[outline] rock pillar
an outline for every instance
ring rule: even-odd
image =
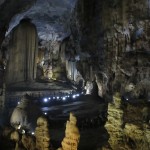
[[[20,21],[19,25],[16,26],[12,33],[11,44],[10,42],[9,58],[7,66],[6,80],[7,84],[16,83],[16,82],[31,81],[35,79],[36,77],[36,67],[37,69],[36,63],[38,46],[37,33],[37,31],[35,25],[31,23],[29,19],[24,19]]]
[[[49,132],[48,123],[47,119],[43,117],[39,117],[37,120],[37,126],[35,130],[36,144],[36,146],[37,150],[52,150],[50,143],[50,136]]]
[[[75,116],[71,113],[70,114],[70,119],[71,120],[67,121],[66,125],[65,136],[62,142],[62,148],[57,149],[59,150],[76,150],[78,149],[78,145],[80,137],[79,131],[76,125],[77,120]]]
[[[118,93],[113,96],[113,103],[109,103],[108,106],[108,118],[107,116],[108,121],[106,122],[105,127],[110,136],[109,141],[108,141],[110,145],[114,150],[119,148],[119,145],[122,145],[124,134],[122,126],[123,126],[123,110],[121,108],[121,98],[119,94],[120,93]]]

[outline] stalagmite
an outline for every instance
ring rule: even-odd
[[[29,125],[30,126],[28,122],[27,112],[27,108],[28,100],[26,96],[26,95],[22,97],[20,102],[13,111],[11,116],[10,121],[11,125],[15,128],[18,129],[19,126],[24,128],[29,129]]]
[[[10,139],[16,142],[15,150],[19,150],[19,144],[18,143],[20,139],[18,131],[15,131],[11,133]]]
[[[107,119],[108,119],[105,125],[105,127],[110,136],[109,141],[108,141],[112,149],[114,150],[118,149],[121,144],[122,146],[123,140],[123,136],[124,138],[122,126],[123,126],[123,110],[121,109],[122,103],[121,98],[119,93],[116,93],[113,97],[113,102],[114,100],[113,104],[111,103],[108,104],[108,115]]]
[[[39,117],[37,120],[37,126],[35,130],[36,144],[36,146],[37,150],[52,150],[50,143],[50,136],[49,132],[48,123],[47,119],[43,117]]]
[[[31,23],[29,19],[25,19],[21,20],[18,26],[17,25],[13,31],[10,45],[9,56],[9,60],[7,65],[7,69],[6,78],[7,84],[26,81],[32,81],[35,79],[36,75],[36,70],[37,48],[37,44],[38,42],[37,37],[37,33],[35,25]]]
[[[70,114],[70,119],[71,120],[67,121],[66,125],[65,136],[62,142],[62,148],[57,149],[59,150],[77,150],[80,137],[80,134],[78,129],[76,125],[77,120],[75,116],[71,113]]]

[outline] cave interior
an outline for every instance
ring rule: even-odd
[[[0,0],[0,149],[4,150],[92,150],[150,150],[150,0],[53,0]]]

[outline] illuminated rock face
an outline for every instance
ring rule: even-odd
[[[37,150],[52,150],[50,143],[50,136],[48,127],[48,123],[47,119],[43,117],[39,117],[37,120],[37,126],[35,130],[36,144],[36,146]]]
[[[15,109],[14,109],[12,114],[10,120],[11,125],[17,129],[19,125],[22,127],[29,128],[29,126],[27,114],[27,107],[28,99],[25,98],[27,97],[23,97],[20,102]]]
[[[148,120],[148,111],[146,107],[143,107],[143,104],[138,105],[138,104],[134,106],[135,105],[128,104],[125,106],[122,102],[120,95],[118,93],[113,96],[113,103],[109,103],[108,106],[108,112],[107,121],[105,125],[105,127],[107,131],[109,134],[109,138],[108,142],[111,148],[109,149],[118,150],[124,149],[131,150],[135,149],[138,150],[142,150],[140,149],[148,150],[150,147],[150,130]],[[145,118],[145,114],[146,116],[146,121]],[[105,150],[105,148],[102,149]],[[146,113],[145,111],[146,108]]]
[[[35,79],[36,75],[36,69],[37,47],[37,34],[36,27],[27,19],[25,19],[20,22],[20,23],[14,30],[12,34],[12,37],[10,45],[9,55],[9,59],[7,69],[7,76],[6,78],[7,84],[25,81],[31,81]]]
[[[105,127],[110,136],[109,141],[108,141],[112,148],[112,149],[116,149],[119,148],[120,144],[121,146],[123,142],[123,136],[124,138],[122,126],[123,124],[123,112],[121,108],[121,96],[120,98],[119,94],[116,94],[113,98],[114,102],[113,104],[111,103],[108,104],[108,118],[107,116],[108,121],[106,122]]]
[[[66,125],[65,136],[62,142],[62,148],[57,149],[59,150],[77,150],[80,137],[80,134],[78,129],[76,125],[77,120],[75,116],[71,113],[70,114],[70,119],[71,120],[67,121]]]

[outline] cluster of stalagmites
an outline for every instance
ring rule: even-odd
[[[46,118],[44,117],[39,117],[37,120],[37,126],[35,130],[35,138],[34,136],[25,134],[25,133],[21,135],[17,130],[11,133],[11,138],[10,136],[11,140],[12,140],[16,142],[16,145],[15,150],[19,150],[20,148],[24,148],[28,150],[52,150],[50,142],[50,138],[48,122]]]
[[[65,136],[62,142],[62,148],[57,149],[59,150],[77,150],[80,137],[79,131],[76,125],[77,120],[75,116],[71,113],[70,114],[70,119],[71,120],[67,121],[66,125]]]
[[[143,149],[145,150],[149,150],[150,148],[150,126],[148,122],[149,110],[149,109],[142,106],[139,108],[138,106],[134,106],[130,104],[127,104],[127,106],[124,105],[122,101],[120,95],[117,93],[113,98],[113,103],[109,103],[108,106],[108,115],[107,119],[108,119],[105,125],[105,129],[106,128],[108,133],[109,133],[108,147],[103,147],[103,150],[111,150],[109,149],[116,150],[132,150],[134,149],[139,150]]]
[[[30,150],[35,150],[36,148],[35,140],[33,136],[25,134],[21,135],[17,130],[15,132],[14,130],[11,134],[10,139],[16,142],[15,150],[25,150],[23,149],[27,150],[25,149]]]
[[[35,135],[33,135],[25,133],[25,130],[21,129],[19,131],[19,128],[14,131],[13,129],[9,129],[4,131],[3,135],[6,137],[6,136],[10,135],[10,139],[16,143],[15,148],[15,150],[54,150],[54,149],[51,144],[50,139],[49,126],[47,118],[46,118],[42,116],[37,119],[37,126],[35,129]],[[77,150],[80,136],[79,131],[76,125],[77,120],[75,116],[71,113],[70,114],[70,119],[71,120],[67,121],[66,126],[65,136],[62,142],[62,148],[58,148],[58,150]]]

